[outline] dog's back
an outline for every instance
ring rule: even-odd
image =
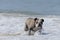
[[[25,23],[29,28],[34,27],[35,23],[34,19],[32,18],[28,18]]]

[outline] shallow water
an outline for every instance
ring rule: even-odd
[[[9,17],[9,15],[7,16],[3,14],[1,14],[0,17],[0,40],[40,40],[40,39],[43,40],[60,40],[60,30],[59,32],[60,28],[60,16],[51,16],[53,15],[49,16],[35,16],[37,15],[33,16],[29,16],[25,15],[24,17],[24,15],[18,16],[11,15],[13,16],[10,15]],[[43,34],[39,34],[37,31],[34,36],[32,35],[30,36],[26,34],[28,33],[24,31],[25,24],[24,24],[26,19],[30,17],[34,17],[33,18],[37,17],[40,18],[44,18],[43,28],[42,33]],[[23,38],[24,38],[25,39],[23,39]]]

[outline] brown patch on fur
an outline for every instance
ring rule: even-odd
[[[25,23],[25,31],[29,31],[29,35],[31,35],[31,31],[34,31],[32,30],[36,27],[36,23],[38,23],[38,18],[33,18],[35,19],[31,18],[28,18]]]

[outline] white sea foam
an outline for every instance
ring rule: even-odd
[[[45,16],[40,17],[39,15],[38,18],[44,18],[43,29],[42,34],[39,34],[37,31],[34,36],[32,35],[30,36],[26,34],[28,33],[24,31],[24,28],[25,24],[24,24],[26,19],[29,17],[33,17],[33,18],[38,16],[26,16],[27,17],[21,16],[23,17],[17,16],[7,16],[5,15],[4,17],[4,14],[1,14],[0,17],[0,40],[60,40],[60,17],[56,16],[53,17],[52,15],[51,17],[49,16],[45,17],[47,16]]]

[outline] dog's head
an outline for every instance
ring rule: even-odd
[[[44,20],[45,19],[40,19],[38,23],[38,27],[42,27]]]

